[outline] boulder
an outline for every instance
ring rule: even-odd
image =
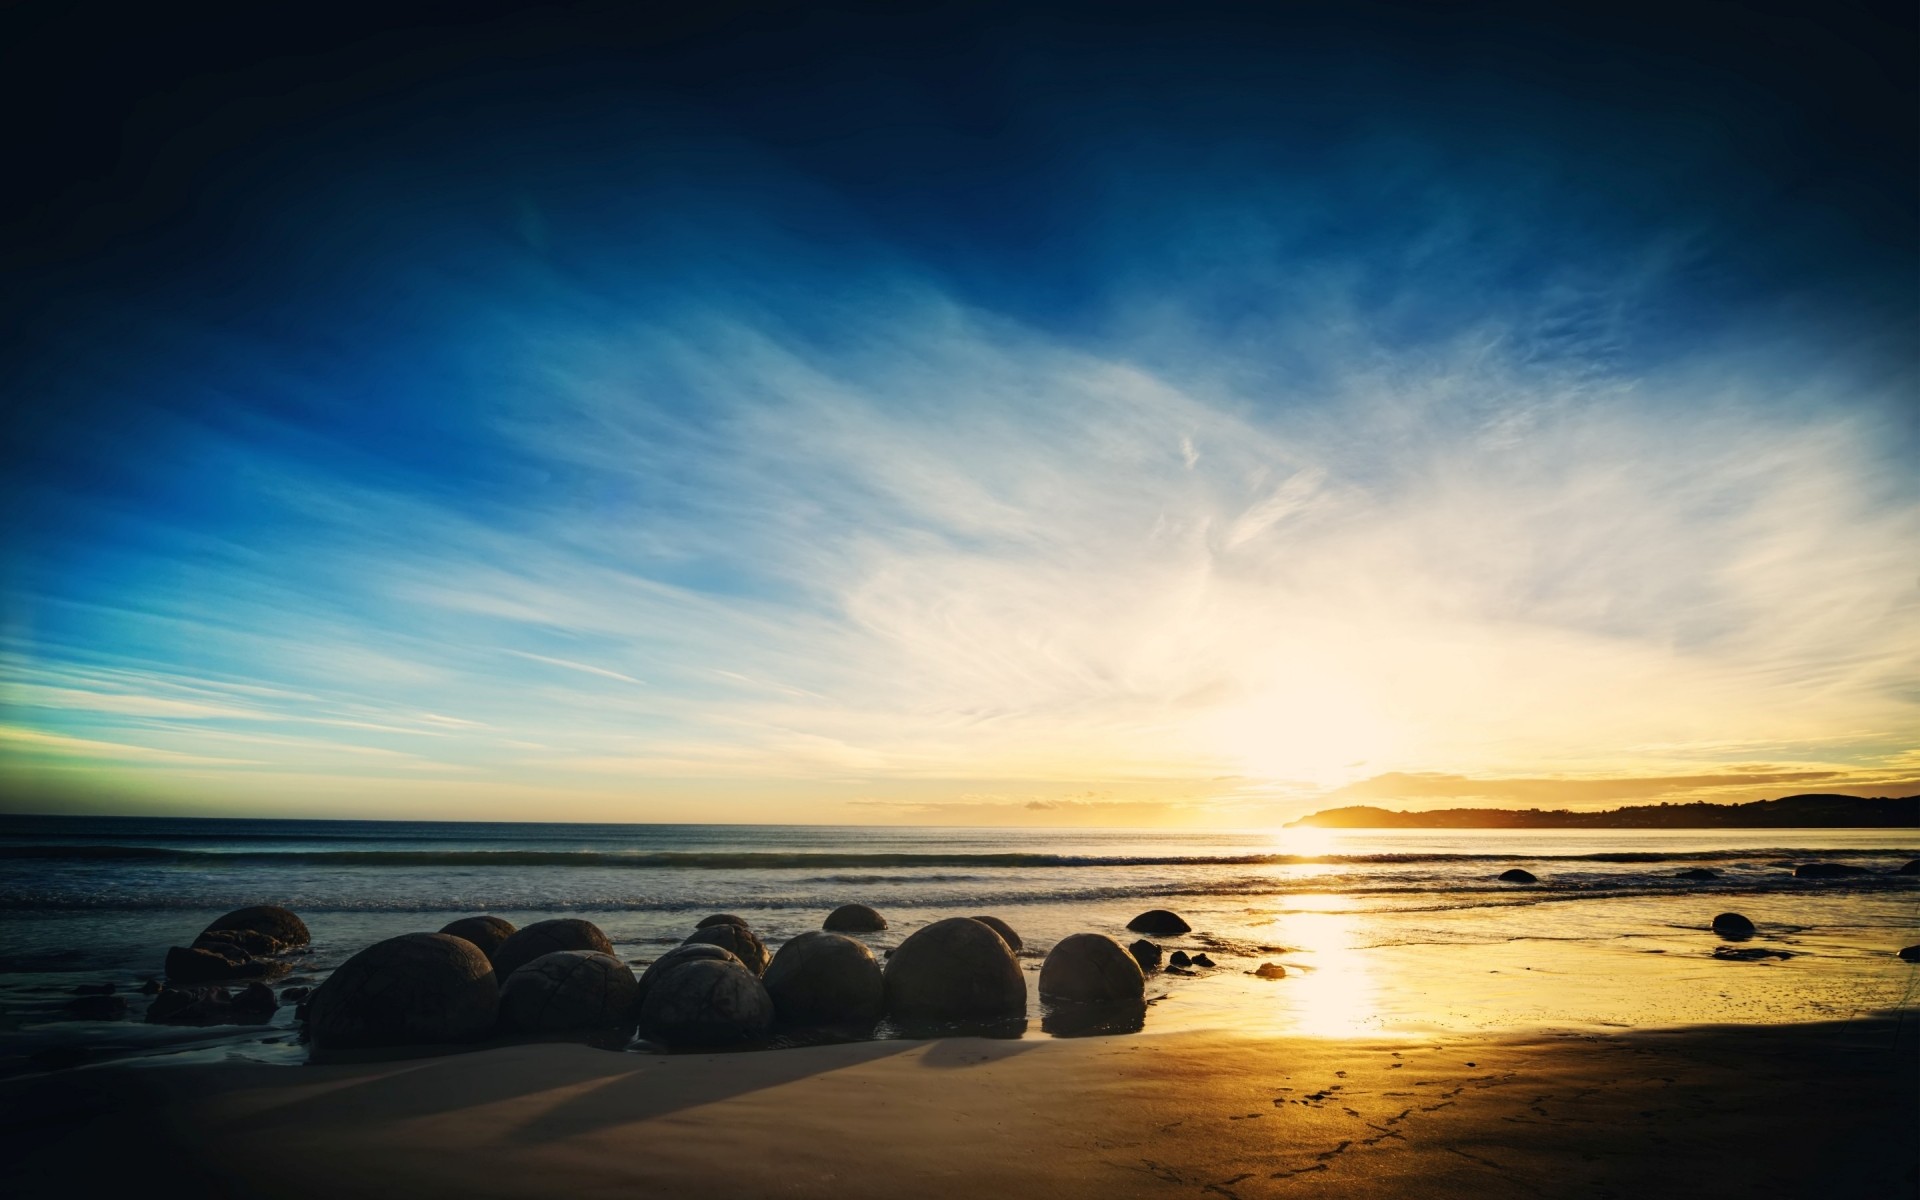
[[[977,915],[969,918],[986,925],[998,933],[1016,955],[1023,949],[1023,942],[1018,933],[1000,918],[988,915]]]
[[[121,1019],[128,1015],[129,1003],[124,997],[112,994],[89,993],[77,996],[67,1001],[63,1007],[66,1014],[80,1020],[104,1021]]]
[[[1163,952],[1158,945],[1146,939],[1139,939],[1130,944],[1128,948],[1143,972],[1148,972],[1158,969],[1162,962]]]
[[[1025,977],[1007,944],[994,930],[969,918],[947,918],[915,931],[889,956],[884,971],[887,1012],[911,1020],[959,1020],[1024,1014],[1026,999]]]
[[[1719,873],[1711,869],[1703,868],[1692,868],[1678,872],[1678,878],[1697,881],[1713,880],[1719,877]]]
[[[1834,878],[1870,874],[1867,868],[1845,864],[1823,863],[1811,863],[1797,866],[1794,872],[1795,878]]]
[[[1513,883],[1529,884],[1538,882],[1537,876],[1523,869],[1514,868],[1506,871],[1498,876],[1498,881]]]
[[[157,995],[164,987],[158,978],[147,977],[138,990],[141,995]]]
[[[439,932],[469,941],[490,957],[516,932],[516,927],[505,919],[490,915],[479,915],[456,920],[443,927]]]
[[[763,943],[750,929],[742,925],[721,923],[698,929],[682,943],[715,945],[730,952],[749,970],[756,976],[762,975],[769,964],[769,955]]]
[[[1915,859],[1907,862],[1899,868],[1895,873],[1903,875],[1920,875],[1920,859]]]
[[[592,951],[559,951],[539,957],[516,971],[500,989],[499,1005],[501,1023],[511,1029],[531,1033],[565,1032],[614,1027],[632,1022],[638,985],[631,968],[613,956]]]
[[[312,994],[306,1005],[309,1037],[316,1050],[327,1050],[386,1045],[453,1043],[474,1040],[487,1034],[495,1024],[499,992],[494,969],[477,947],[467,940],[440,933],[413,933],[382,941],[352,956]]]
[[[1212,968],[1216,966],[1213,960],[1203,952],[1193,954],[1190,960],[1191,966],[1206,968]]]
[[[808,931],[790,940],[775,954],[764,975],[764,984],[780,1021],[791,1025],[869,1027],[880,1017],[884,1004],[883,972],[868,947],[851,937],[827,931]]]
[[[282,989],[280,993],[281,1003],[297,1005],[308,998],[312,992],[312,988],[305,986],[296,986]]]
[[[1050,1000],[1086,1003],[1108,1003],[1125,1000],[1138,1000],[1144,996],[1144,977],[1141,968],[1131,953],[1112,937],[1097,933],[1077,933],[1061,940],[1048,953],[1039,976],[1039,990],[1042,997]]]
[[[648,966],[638,979],[635,1006],[636,1013],[644,1003],[653,983],[667,970],[682,962],[702,959],[719,961],[740,962],[738,958],[725,948],[707,943],[690,943],[679,946],[665,954]]]
[[[265,983],[251,982],[232,1000],[234,1010],[248,1018],[269,1019],[279,1005],[273,989]]]
[[[867,933],[885,930],[888,926],[883,916],[869,906],[858,904],[845,904],[832,911],[823,922],[822,928],[827,931],[846,933]]]
[[[496,978],[502,982],[519,968],[543,955],[564,950],[584,950],[607,954],[613,954],[612,944],[602,931],[591,922],[573,918],[559,918],[534,923],[513,933],[489,955]]]
[[[1130,931],[1158,936],[1169,936],[1191,932],[1191,926],[1180,916],[1168,910],[1156,909],[1141,913],[1130,921],[1126,927]]]
[[[307,946],[310,941],[309,931],[300,917],[287,909],[270,904],[243,908],[227,913],[208,925],[203,932],[208,933],[222,931],[246,931],[264,935],[287,947]]]
[[[1191,960],[1186,952],[1179,950],[1174,950],[1168,961],[1169,968],[1185,968],[1191,965]]]
[[[215,946],[172,947],[166,952],[165,975],[171,984],[193,985],[275,977],[288,973],[292,969],[288,964],[253,957],[237,949]]]
[[[1263,964],[1258,968],[1250,973],[1260,978],[1274,980],[1285,978],[1287,973],[1283,965],[1275,963],[1268,962]]]
[[[1042,1030],[1050,1036],[1063,1038],[1120,1035],[1140,1032],[1144,1028],[1147,1006],[1143,998],[1096,1004],[1064,1003],[1050,1005],[1042,1017]]]
[[[1900,949],[1897,953],[1898,957],[1907,963],[1920,963],[1920,944]]]
[[[730,924],[750,928],[750,924],[745,918],[732,914],[721,913],[707,916],[697,923],[696,929],[703,929],[722,924]]]
[[[163,988],[150,1003],[145,1018],[148,1023],[201,1025],[238,1023],[242,1017],[234,1011],[231,994],[226,988],[218,986]]]
[[[766,1036],[774,1016],[774,1005],[759,977],[738,961],[693,959],[676,963],[657,977],[640,1008],[639,1023],[644,1034],[674,1046],[715,1046],[754,1042]]]
[[[1755,934],[1755,926],[1748,918],[1738,913],[1728,912],[1716,915],[1712,920],[1711,927],[1715,933],[1728,940],[1738,940],[1748,938]]]
[[[204,930],[193,942],[194,946],[218,951],[231,950],[249,956],[264,956],[280,954],[289,949],[288,945],[266,934],[251,930]]]

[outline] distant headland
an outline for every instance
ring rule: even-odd
[[[1802,794],[1738,804],[1689,803],[1630,806],[1597,811],[1477,808],[1455,808],[1405,812],[1370,806],[1355,806],[1324,810],[1291,822],[1287,827],[1444,829],[1715,828],[1920,828],[1920,797],[1866,798],[1833,794]]]

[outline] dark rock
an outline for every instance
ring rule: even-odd
[[[1085,1003],[1104,1003],[1140,999],[1144,993],[1144,976],[1138,963],[1125,947],[1110,936],[1097,933],[1077,933],[1062,939],[1048,953],[1039,976],[1039,990],[1042,997],[1051,1000]]]
[[[613,954],[612,943],[597,926],[585,920],[570,918],[561,918],[537,922],[513,933],[489,955],[496,978],[502,982],[519,968],[543,955],[564,950],[584,950],[607,954]]]
[[[1895,873],[1903,875],[1920,875],[1920,859],[1915,859],[1907,862],[1899,868]]]
[[[1768,959],[1786,960],[1794,956],[1791,952],[1760,947],[1743,948],[1730,946],[1718,946],[1712,952],[1712,958],[1725,961],[1756,961]]]
[[[305,986],[296,986],[282,989],[280,993],[280,999],[282,1003],[297,1005],[311,996],[312,988]]]
[[[192,942],[195,947],[211,949],[217,952],[231,950],[247,956],[268,956],[282,953],[290,948],[288,944],[258,931],[242,929],[204,931]]]
[[[112,994],[88,993],[68,1000],[64,1006],[64,1011],[77,1019],[102,1021],[122,1019],[128,1015],[129,1003],[124,997]]]
[[[1156,909],[1141,913],[1128,923],[1127,929],[1134,932],[1158,936],[1168,936],[1191,932],[1191,926],[1180,916],[1168,910]]]
[[[1187,967],[1170,964],[1164,971],[1165,974],[1187,977],[1195,976],[1197,973]]]
[[[959,1020],[1024,1014],[1026,999],[1025,977],[1006,942],[992,929],[972,919],[956,917],[937,921],[912,933],[888,959],[884,972],[887,1012],[912,1020]]]
[[[826,931],[848,933],[864,933],[877,932],[887,928],[887,923],[883,916],[869,906],[858,904],[845,904],[832,911],[824,920],[822,928]]]
[[[1170,967],[1177,967],[1183,968],[1191,966],[1191,959],[1185,951],[1174,950],[1168,961]]]
[[[988,915],[977,915],[970,918],[988,926],[1001,936],[1011,950],[1017,954],[1023,949],[1023,942],[1019,934],[1000,918]]]
[[[638,978],[635,1005],[636,1013],[643,1004],[652,985],[665,971],[682,962],[702,959],[719,961],[740,962],[737,957],[723,947],[707,943],[688,943],[674,948],[649,965]]]
[[[768,966],[770,956],[758,936],[745,926],[721,923],[698,929],[682,943],[715,945],[730,952],[749,970],[756,976],[762,975]]]
[[[168,950],[165,963],[165,975],[171,984],[192,985],[277,977],[292,970],[287,964],[249,956],[239,949],[217,946],[172,947]]]
[[[639,1014],[639,1025],[646,1035],[673,1046],[717,1046],[756,1041],[766,1036],[774,1016],[774,1004],[756,974],[737,961],[694,959],[676,963],[659,975],[647,993]]]
[[[222,931],[248,931],[264,935],[287,947],[305,946],[310,943],[309,931],[302,920],[295,914],[285,908],[269,905],[261,905],[244,908],[227,913],[208,925],[203,933]]]
[[[615,957],[591,951],[557,951],[534,960],[512,974],[500,990],[500,1021],[508,1028],[531,1033],[563,1032],[614,1027],[632,1022],[639,985],[629,967]]]
[[[1678,872],[1678,877],[1683,879],[1699,881],[1711,880],[1719,877],[1719,873],[1711,869],[1703,868],[1692,868]]]
[[[1192,966],[1207,968],[1212,968],[1216,965],[1206,953],[1197,953],[1191,956],[1190,962]]]
[[[1920,963],[1920,944],[1900,949],[1897,954],[1903,961],[1911,963]]]
[[[1133,942],[1128,948],[1143,972],[1149,972],[1160,968],[1163,955],[1162,949],[1156,944],[1146,939],[1140,939]]]
[[[1514,868],[1506,871],[1498,876],[1499,881],[1514,883],[1529,884],[1538,882],[1537,876],[1523,869]]]
[[[156,995],[161,991],[163,986],[158,979],[149,977],[142,984],[138,990],[141,995]]]
[[[474,944],[463,939],[439,933],[414,933],[382,941],[350,957],[308,1000],[308,1031],[314,1048],[324,1050],[373,1046],[463,1042],[483,1037],[495,1024],[499,991],[493,967]]]
[[[443,927],[439,932],[469,941],[490,957],[517,931],[514,925],[502,918],[490,915],[477,915],[456,920]]]
[[[73,994],[80,996],[109,996],[114,994],[117,989],[116,983],[111,982],[96,984],[79,984],[73,990]]]
[[[1285,978],[1287,973],[1285,967],[1279,964],[1269,962],[1263,964],[1254,971],[1249,973],[1261,978],[1273,980]]]
[[[235,1012],[257,1017],[269,1017],[277,1008],[279,1003],[272,988],[262,982],[251,982],[232,1001]]]
[[[703,929],[722,924],[728,924],[751,928],[750,924],[745,918],[732,914],[721,913],[707,916],[696,924],[696,929]]]
[[[1822,863],[1812,863],[1797,866],[1793,874],[1798,878],[1833,878],[1870,874],[1867,868],[1844,864]]]
[[[780,1020],[789,1025],[869,1027],[880,1017],[884,1004],[883,972],[868,946],[852,938],[834,932],[810,931],[797,936],[781,946],[765,972],[764,983]]]
[[[148,1023],[189,1024],[197,1025],[235,1023],[239,1017],[233,1010],[230,991],[220,985],[178,988],[164,987],[149,1005],[145,1018]]]
[[[1063,1003],[1049,1006],[1042,1019],[1042,1030],[1050,1036],[1063,1038],[1119,1035],[1139,1032],[1144,1028],[1147,1006],[1143,998],[1103,1003]]]
[[[1754,935],[1755,927],[1751,921],[1743,915],[1738,913],[1729,912],[1716,915],[1712,920],[1711,927],[1715,933],[1728,940],[1743,940]]]

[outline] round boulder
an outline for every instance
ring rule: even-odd
[[[310,943],[310,934],[302,919],[288,909],[271,905],[260,905],[247,907],[227,913],[208,925],[202,933],[212,933],[222,931],[240,931],[263,935],[287,947],[305,946]]]
[[[1706,881],[1715,879],[1719,877],[1719,872],[1706,868],[1691,868],[1678,873],[1679,878],[1695,881]]]
[[[592,951],[559,951],[539,957],[516,971],[501,988],[499,1003],[501,1023],[512,1029],[532,1033],[564,1032],[617,1026],[632,1021],[638,986],[630,967],[613,956]]]
[[[745,918],[732,914],[721,913],[707,916],[697,923],[696,929],[705,929],[716,925],[727,924],[750,928],[750,924]]]
[[[712,944],[728,951],[756,976],[762,975],[768,966],[769,954],[760,939],[747,926],[722,923],[695,930],[682,944]]]
[[[889,956],[884,972],[887,1012],[912,1020],[959,1020],[1022,1014],[1026,1003],[1026,979],[1006,942],[992,929],[969,918],[945,918],[914,932]]]
[[[1514,868],[1506,871],[1498,876],[1499,881],[1512,883],[1529,884],[1538,882],[1537,876],[1521,868]]]
[[[639,1025],[647,1035],[672,1045],[693,1046],[729,1045],[758,1040],[768,1034],[774,1015],[774,1005],[758,976],[737,961],[694,959],[676,963],[657,977],[640,1008]]]
[[[1057,943],[1047,955],[1039,976],[1039,992],[1044,999],[1086,1003],[1107,1003],[1126,1000],[1140,1000],[1144,994],[1144,976],[1138,963],[1127,949],[1110,936],[1091,932],[1073,934]]]
[[[1162,949],[1156,944],[1144,938],[1133,941],[1128,948],[1142,971],[1146,972],[1158,969],[1161,964],[1163,955]]]
[[[1752,937],[1755,932],[1755,925],[1742,914],[1729,912],[1716,915],[1710,924],[1714,932],[1723,938],[1731,940],[1738,940]]]
[[[731,962],[740,962],[738,958],[723,947],[707,943],[690,943],[681,945],[669,951],[647,967],[638,979],[636,996],[634,1001],[636,1013],[644,1002],[652,985],[663,973],[679,963],[700,959]]]
[[[1157,936],[1169,936],[1191,932],[1191,926],[1180,916],[1168,910],[1150,910],[1140,914],[1128,923],[1127,930]]]
[[[827,916],[822,927],[826,931],[846,933],[866,933],[882,931],[887,928],[887,923],[883,916],[869,906],[858,904],[846,904],[837,908]]]
[[[986,925],[1000,935],[1012,951],[1017,954],[1023,949],[1023,942],[1017,932],[1001,919],[990,915],[977,915],[970,918]]]
[[[492,966],[475,945],[463,939],[440,933],[414,933],[382,941],[352,956],[310,996],[306,1026],[314,1048],[324,1050],[391,1045],[464,1042],[485,1036],[495,1024],[499,991]]]
[[[516,927],[505,919],[489,915],[481,915],[459,919],[443,927],[439,932],[464,939],[472,943],[490,957],[502,944],[516,932]]]
[[[781,946],[765,973],[764,984],[779,1018],[788,1024],[870,1026],[879,1018],[884,1004],[883,972],[866,945],[839,933],[809,930]]]
[[[583,950],[612,955],[612,944],[602,931],[592,923],[581,919],[561,918],[537,922],[513,933],[489,955],[496,976],[503,981],[519,968],[544,955],[564,950]]]

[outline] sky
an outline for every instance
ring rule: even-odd
[[[15,184],[1,202],[0,811],[488,819],[1261,827],[1334,805],[1569,807],[1920,788],[1920,323],[1915,15],[1910,4],[1249,4],[519,5],[174,11],[84,3],[15,3],[0,13]]]

